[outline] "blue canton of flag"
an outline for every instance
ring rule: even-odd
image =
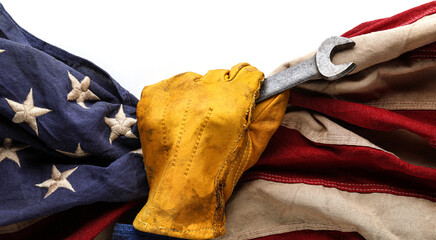
[[[46,43],[33,36],[18,26],[0,5],[0,226],[45,216],[68,209],[74,206],[88,204],[100,201],[115,202],[131,200],[146,196],[148,192],[136,120],[136,105],[138,100],[118,84],[104,71],[92,63]]]

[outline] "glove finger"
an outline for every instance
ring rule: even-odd
[[[246,67],[250,66],[250,64],[244,62],[242,63],[236,64],[236,65],[232,67],[230,71],[226,80],[227,81],[232,81],[243,68]]]
[[[217,69],[215,70],[211,70],[206,73],[200,80],[201,82],[206,83],[211,83],[224,82],[227,75],[228,75],[229,71],[230,70],[224,69]]]
[[[236,65],[231,69],[229,74],[228,79],[233,88],[239,89],[241,95],[246,94],[252,95],[258,91],[264,78],[264,74],[256,68],[252,66],[247,63],[241,63]]]

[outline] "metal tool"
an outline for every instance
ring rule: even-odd
[[[292,67],[271,76],[265,79],[261,88],[259,96],[255,103],[258,103],[304,82],[319,78],[323,78],[330,81],[338,79],[346,75],[356,68],[356,64],[352,62],[344,64],[336,65],[331,62],[331,57],[338,51],[351,48],[355,45],[355,42],[347,38],[343,37],[334,36],[325,40],[320,46],[316,54],[312,57]]]

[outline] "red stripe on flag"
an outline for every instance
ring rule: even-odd
[[[392,112],[402,115],[406,117],[429,125],[436,126],[436,111],[430,110],[396,110]],[[436,135],[436,133],[433,134]]]
[[[349,38],[361,35],[384,30],[392,29],[398,27],[407,25],[412,23],[428,15],[436,13],[436,1],[430,2],[395,15],[391,17],[370,21],[361,24],[350,30],[342,35]],[[436,57],[436,44],[432,43],[404,54],[403,57],[411,59],[427,59]]]
[[[280,127],[274,135],[259,161],[242,177],[241,181],[248,181],[261,178],[273,181],[289,183],[302,183],[322,185],[352,192],[381,192],[407,196],[414,196],[436,201],[436,170],[410,164],[389,153],[368,147],[354,146],[320,144],[312,142],[295,130]]]
[[[283,177],[278,175],[262,172],[254,172],[243,179],[249,181],[253,180],[260,179],[277,182],[288,183],[302,183],[312,185],[321,185],[325,187],[329,187],[334,188],[341,190],[350,192],[367,193],[388,193],[396,195],[407,196],[421,198],[433,201],[436,201],[436,193],[427,192],[423,194],[416,193],[415,190],[407,189],[402,189],[380,184],[359,184],[347,183],[335,181],[329,181],[322,179],[318,179]]]
[[[434,147],[436,147],[436,126],[419,121],[406,117],[404,113],[400,114],[387,110],[366,105],[334,99],[319,95],[312,94],[305,92],[297,91],[293,91],[290,97],[289,103],[298,106],[314,110],[327,115],[354,125],[368,129],[383,131],[390,131],[398,129],[404,129],[419,135],[424,138]]]
[[[373,32],[379,31],[386,30],[410,24],[428,15],[436,13],[436,1],[431,2],[427,3],[395,15],[391,17],[370,21],[361,24],[350,30],[341,36],[348,37],[348,38]]]

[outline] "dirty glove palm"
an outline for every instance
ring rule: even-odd
[[[144,156],[145,167],[150,188],[149,199],[134,221],[134,227],[142,231],[182,238],[205,239],[219,236],[225,234],[225,225],[224,206],[231,194],[236,183],[244,171],[255,164],[282,119],[288,97],[288,92],[267,100],[254,108],[255,100],[263,79],[263,73],[248,64],[243,63],[235,66],[230,70],[213,70],[202,76],[191,72],[178,75],[153,85],[144,88],[137,109],[138,124]]]

